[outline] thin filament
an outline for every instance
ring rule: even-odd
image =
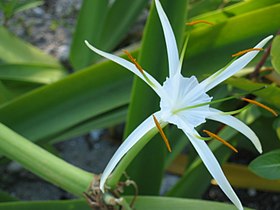
[[[246,98],[242,97],[244,98],[241,98],[242,100],[247,102],[258,106],[270,112],[275,116],[276,116],[277,118],[278,114],[276,111],[269,107],[261,103],[254,100],[253,100]]]
[[[261,51],[264,49],[262,48],[249,48],[251,49],[247,49],[236,53],[232,55],[232,57],[236,57],[244,54],[252,51]]]
[[[204,134],[205,133],[209,136],[219,141],[224,144],[224,145],[228,147],[232,150],[237,153],[238,151],[238,150],[226,141],[217,135],[207,130],[203,130]]]
[[[164,141],[169,152],[171,152],[171,148],[168,140],[161,127],[160,124],[154,115],[153,114],[153,118],[157,128],[158,128],[160,134]]]
[[[204,20],[194,20],[196,21],[187,22],[186,25],[191,26],[201,23],[207,24],[210,25],[214,25],[214,23]]]
[[[144,70],[143,69],[133,56],[126,50],[123,50],[123,51],[128,57],[131,61],[141,73],[142,74],[144,75]]]

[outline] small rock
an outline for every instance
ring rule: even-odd
[[[12,161],[12,162],[8,164],[7,169],[7,171],[11,173],[15,173],[21,171],[22,170],[22,166],[18,163],[14,161]]]
[[[249,189],[248,190],[248,194],[250,197],[254,197],[258,194],[257,193],[256,189],[252,188],[251,188]]]
[[[57,50],[57,54],[58,58],[62,61],[66,61],[68,59],[69,51],[69,45],[63,45],[59,46]]]
[[[33,9],[34,15],[34,16],[39,17],[40,17],[44,14],[44,10],[42,8],[38,7],[37,7]]]

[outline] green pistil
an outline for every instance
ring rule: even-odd
[[[195,135],[195,137],[201,140],[206,141],[212,140],[212,138],[210,137],[202,137],[198,135]]]
[[[249,108],[251,105],[246,105],[248,106],[244,106],[243,108],[233,111],[225,112],[222,113],[225,115],[234,115],[239,113]]]

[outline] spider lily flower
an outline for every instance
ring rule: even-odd
[[[189,139],[204,163],[210,173],[230,200],[233,202],[238,209],[243,209],[242,205],[225,176],[217,160],[208,146],[206,142],[202,140],[195,128],[203,123],[208,119],[223,123],[237,130],[249,139],[261,154],[262,148],[259,139],[251,129],[245,124],[236,118],[216,109],[210,107],[210,103],[212,99],[207,92],[243,68],[258,54],[259,50],[255,50],[263,47],[273,36],[270,36],[264,39],[253,48],[232,62],[228,65],[201,82],[199,82],[195,76],[188,78],[182,76],[181,72],[184,50],[180,58],[179,57],[176,41],[169,21],[159,1],[155,0],[156,7],[163,29],[167,50],[169,69],[169,76],[162,85],[158,82],[148,73],[126,52],[129,55],[131,62],[111,54],[102,51],[96,48],[85,41],[86,45],[92,50],[98,54],[117,63],[137,75],[153,89],[160,98],[160,110],[149,117],[138,126],[127,138],[121,145],[110,160],[102,175],[100,183],[100,188],[104,193],[105,183],[108,177],[125,154],[144,136],[150,131],[158,126],[164,127],[169,123],[175,125],[184,132]]]

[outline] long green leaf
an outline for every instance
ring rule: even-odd
[[[250,170],[254,172],[256,174],[262,177],[269,179],[277,180],[280,179],[280,150],[278,149],[262,155],[257,158],[251,162],[249,166]]]
[[[53,67],[53,66],[38,64],[0,64],[0,79],[2,80],[6,80],[21,81],[35,83],[44,84],[48,84],[56,81],[66,76],[66,73],[64,69],[58,69]]]
[[[217,9],[211,12],[204,13],[198,14],[198,12],[197,11],[193,11],[191,10],[189,15],[192,17],[192,20],[206,20],[214,23],[218,23],[223,22],[230,18],[250,12],[258,9],[262,9],[268,6],[274,5],[275,4],[279,4],[279,0],[257,0],[259,1],[253,0],[247,0],[245,1],[240,1],[240,2],[230,6],[228,6],[224,8]],[[195,10],[199,10],[201,11],[201,9],[197,9],[196,7],[201,7],[201,4],[208,4],[212,3],[214,8],[219,3],[223,3],[220,1],[218,1],[214,3],[209,1],[209,2],[199,2],[198,4],[200,3],[200,5],[194,7]],[[209,10],[209,6],[205,6],[205,10]],[[202,25],[195,25],[195,27],[200,27],[204,25]]]
[[[75,69],[79,69],[87,66],[92,63],[97,61],[100,57],[90,51],[84,44],[84,40],[88,40],[96,46],[104,50],[110,51],[114,48],[128,31],[148,1],[146,0],[131,1],[128,5],[126,0],[116,0],[110,5],[108,0],[103,1],[95,0],[85,0],[79,15],[78,23],[77,24],[74,38],[72,43],[70,57],[71,62]]]
[[[83,195],[83,192],[87,191],[91,181],[94,181],[94,175],[70,164],[59,158],[19,135],[12,130],[1,123],[0,126],[0,153],[4,155],[9,159],[17,161],[27,169],[48,181],[76,195],[81,196]]]
[[[0,60],[7,63],[15,63],[13,64],[19,63],[40,64],[52,65],[53,67],[62,68],[58,61],[54,58],[51,56],[44,53],[40,50],[14,36],[3,27],[0,27],[0,41],[1,39],[0,48]]]
[[[106,62],[76,73],[69,76],[59,81],[35,90],[0,107],[0,121],[12,128],[17,132],[33,141],[43,139],[49,136],[53,135],[93,117],[101,114],[128,103],[130,91],[127,87],[131,87],[131,78],[127,72],[117,65],[112,63]],[[24,106],[24,112],[22,110]]]
[[[274,85],[270,85],[263,83],[257,83],[244,78],[231,78],[227,80],[226,83],[243,90],[249,91],[256,90],[261,88],[265,88],[262,90],[254,92],[254,94],[260,97],[266,101],[268,103],[273,105],[279,109],[280,109],[280,102],[279,98],[280,92],[280,88]]]
[[[105,20],[100,41],[100,44],[102,48],[108,50],[112,50],[119,42],[129,30],[134,22],[135,22],[140,13],[147,4],[149,0],[144,0],[130,1],[128,5],[127,0],[115,0],[115,1],[109,10]]]
[[[16,13],[31,9],[35,7],[37,7],[43,4],[44,2],[41,0],[28,0],[19,2],[18,3],[15,7],[14,9],[14,13]]]
[[[193,30],[186,54],[186,59],[183,67],[187,75],[197,74],[199,78],[203,78],[207,75],[211,74],[224,66],[232,59],[231,55],[236,52],[253,47],[256,44],[265,37],[278,31],[279,27],[278,19],[280,19],[280,3],[243,14],[229,19],[225,22],[219,23],[213,26],[209,26]]]
[[[84,134],[93,129],[100,129],[109,127],[124,122],[126,118],[127,114],[127,106],[124,106],[105,113],[95,117],[87,120],[67,129],[62,131],[61,132],[56,134],[52,137],[50,137],[46,138],[46,142],[47,141],[51,138],[52,142],[56,142],[80,136]]]
[[[273,66],[278,73],[280,73],[280,35],[279,35],[275,37],[272,43],[271,52],[271,56],[272,60],[271,61]]]
[[[84,0],[80,11],[72,43],[70,53],[70,61],[74,68],[77,70],[85,67],[92,63],[92,60],[97,57],[88,49],[84,43],[84,40],[88,40],[89,42],[93,43],[97,46],[99,46],[99,41],[104,21],[107,13],[109,0]]]
[[[206,209],[225,210],[232,210],[236,208],[232,205],[222,203],[207,201],[187,199],[174,198],[145,196],[138,196],[135,205],[135,209],[140,210],[172,210],[170,209],[183,210],[187,209],[196,210]],[[38,201],[26,202],[20,201],[22,202],[12,202],[0,203],[0,210],[19,210],[17,209],[26,210],[31,210],[35,209],[46,210],[89,210],[91,209],[88,205],[84,200],[69,200],[65,201]],[[126,197],[129,202],[133,197]],[[245,210],[249,210],[247,207]]]

